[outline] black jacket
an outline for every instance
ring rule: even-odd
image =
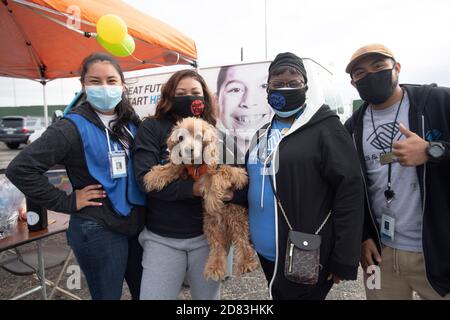
[[[322,240],[320,251],[320,262],[323,266],[319,276],[319,285],[325,281],[330,272],[344,279],[353,280],[357,278],[357,270],[359,265],[361,240],[363,221],[363,185],[358,166],[358,158],[350,137],[336,115],[325,105],[320,107],[308,106],[303,114],[292,126],[289,133],[281,140],[277,150],[279,157],[279,168],[275,175],[274,186],[294,230],[309,233],[315,233],[331,210],[331,216],[320,233]],[[288,299],[296,299],[307,298],[314,286],[297,284],[286,279],[284,273],[288,228],[280,208],[277,207],[276,219],[277,231],[276,271],[269,285],[270,293]],[[250,148],[261,141],[267,141],[268,125],[266,125],[261,135],[257,134],[253,140]]]
[[[184,180],[178,179],[159,191],[146,192],[143,180],[145,175],[154,165],[165,164],[168,160],[168,150],[166,141],[174,125],[173,121],[162,119],[148,118],[142,122],[136,137],[133,150],[133,158],[136,178],[141,191],[147,193],[147,206],[146,225],[148,229],[155,233],[165,237],[178,238],[183,239],[192,238],[203,234],[203,214],[201,198],[192,196],[194,182],[190,179]],[[228,139],[226,144],[221,141],[220,154],[228,154],[228,159],[233,159],[236,163],[238,154],[233,151],[233,143],[229,142],[233,140]],[[245,198],[242,197],[242,192],[235,192],[235,199],[231,202],[245,205]]]
[[[124,217],[115,212],[108,198],[94,200],[97,202],[102,202],[104,206],[96,207],[92,206],[86,207],[79,211],[76,210],[76,197],[74,192],[69,195],[50,184],[44,173],[56,165],[64,165],[74,190],[78,190],[90,185],[99,184],[89,173],[85,160],[82,141],[77,128],[69,119],[63,118],[52,125],[44,132],[40,138],[27,147],[15,157],[6,170],[6,175],[13,184],[35,203],[54,211],[79,215],[84,218],[95,220],[101,225],[113,231],[131,236],[136,234],[143,228],[143,217],[142,208],[136,207],[128,217]],[[100,119],[87,102],[69,112],[80,114],[102,129],[105,127]]]
[[[434,289],[442,296],[450,292],[450,92],[449,88],[412,85],[402,85],[408,95],[410,103],[409,116],[409,122],[410,130],[427,140],[439,141],[443,143],[446,150],[444,158],[438,163],[428,162],[424,165],[416,167],[424,210],[422,238],[427,278]],[[344,125],[352,135],[359,154],[361,166],[365,180],[367,179],[365,163],[363,153],[362,137],[363,131],[363,117],[368,104],[364,103]],[[381,253],[380,229],[372,212],[366,187],[364,228],[363,240],[374,239]]]

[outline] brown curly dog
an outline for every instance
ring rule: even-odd
[[[170,160],[168,164],[155,166],[144,176],[144,181],[147,191],[159,191],[169,184],[177,179],[201,179],[202,186],[204,217],[203,229],[210,246],[210,253],[204,271],[205,278],[217,281],[225,279],[226,271],[226,257],[231,244],[235,246],[235,274],[238,275],[255,270],[258,266],[253,249],[249,241],[248,213],[244,207],[230,203],[226,203],[221,200],[229,190],[238,190],[244,188],[248,182],[248,177],[244,169],[223,164],[219,165],[218,138],[216,129],[206,122],[198,118],[186,118],[178,122],[169,136],[167,143],[170,153]]]

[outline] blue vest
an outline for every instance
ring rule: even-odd
[[[65,116],[66,118],[73,122],[77,127],[83,143],[85,161],[90,175],[101,184],[114,208],[117,213],[122,216],[128,216],[135,205],[145,206],[146,202],[146,197],[139,189],[135,177],[131,156],[131,152],[129,152],[129,158],[127,162],[127,177],[112,179],[110,175],[109,149],[105,131],[101,129],[81,115],[72,113]],[[130,123],[129,129],[134,136],[137,130],[136,126]],[[123,150],[122,145],[111,140],[111,143],[117,143],[119,150]]]

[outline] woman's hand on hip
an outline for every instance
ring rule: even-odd
[[[105,198],[106,198],[106,192],[102,189],[102,185],[90,185],[80,190],[75,190],[76,196],[76,207],[77,211],[89,206],[102,206],[102,202],[95,202],[90,200]]]

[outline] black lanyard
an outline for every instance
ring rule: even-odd
[[[395,193],[392,189],[391,178],[392,180],[392,163],[388,163],[388,179],[387,188],[384,193],[386,200],[390,203],[394,197]],[[390,151],[388,152],[392,152],[393,141],[395,137],[396,133],[395,127],[396,127],[397,122],[399,114],[400,108],[402,104],[404,97],[404,91],[402,88],[402,97],[398,106],[396,114],[394,121],[393,126],[390,145]],[[374,132],[375,136],[378,141],[378,142],[383,150],[384,155],[385,154],[387,153],[384,148],[383,145],[380,140],[375,126],[373,115],[373,110],[371,105],[370,109],[371,113],[371,119]]]
[[[124,150],[126,149],[130,150],[131,147],[129,142],[120,138],[109,128],[106,128],[105,126],[105,128],[116,140],[122,147]],[[134,140],[134,136],[129,129],[125,126],[122,130],[124,133],[129,135],[131,139],[130,141],[132,141]]]

